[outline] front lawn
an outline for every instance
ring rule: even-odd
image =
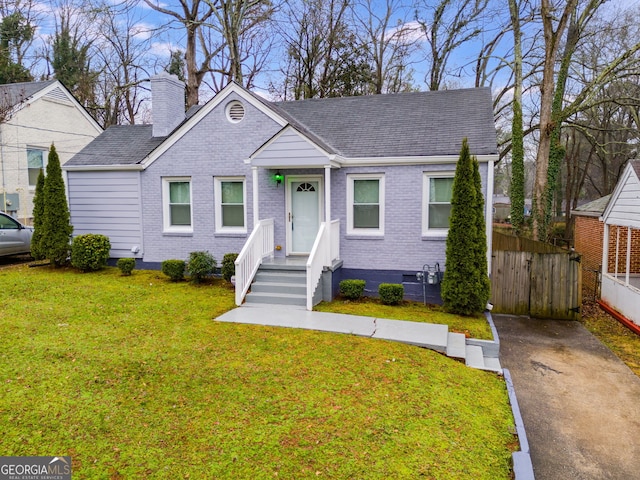
[[[214,322],[215,317],[233,307],[233,292],[219,280],[197,286],[167,281],[160,272],[135,271],[131,277],[121,277],[117,268],[89,274],[24,266],[0,270],[2,313],[0,320],[0,419],[2,455],[71,455],[75,478],[251,478],[361,478],[510,479],[511,450],[517,448],[504,380],[496,375],[469,368],[440,354],[413,346],[345,335]]]

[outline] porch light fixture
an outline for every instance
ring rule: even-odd
[[[282,182],[284,177],[283,176],[279,170],[278,170],[275,175],[274,178],[277,185],[278,187]]]

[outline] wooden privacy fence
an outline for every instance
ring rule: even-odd
[[[494,245],[491,276],[492,284],[492,301],[495,313],[507,313],[542,318],[575,320],[580,318],[580,308],[582,301],[582,283],[580,263],[580,255],[553,247],[557,251],[550,253],[537,253],[528,251],[496,250]]]

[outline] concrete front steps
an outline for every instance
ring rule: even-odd
[[[491,371],[502,374],[502,368],[499,361],[499,346],[496,342],[471,339],[466,339],[465,335],[460,333],[448,332],[445,353],[450,357],[464,360],[466,365],[472,368],[483,370]]]
[[[264,264],[260,266],[251,287],[251,291],[246,295],[245,300],[246,304],[282,305],[306,307],[306,265],[290,265]]]

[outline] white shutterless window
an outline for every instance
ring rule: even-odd
[[[244,177],[215,177],[215,218],[216,232],[235,233],[246,233],[247,229],[246,212],[246,183]]]
[[[440,173],[426,172],[423,177],[422,235],[442,235],[447,233],[449,226],[449,219],[451,211],[451,203],[453,187],[454,173],[448,172]]]
[[[163,199],[163,228],[165,232],[186,233],[193,233],[191,182],[191,177],[167,177],[162,179]]]
[[[384,174],[353,174],[347,176],[347,234],[360,235],[380,236],[384,235],[385,189],[384,178]]]

